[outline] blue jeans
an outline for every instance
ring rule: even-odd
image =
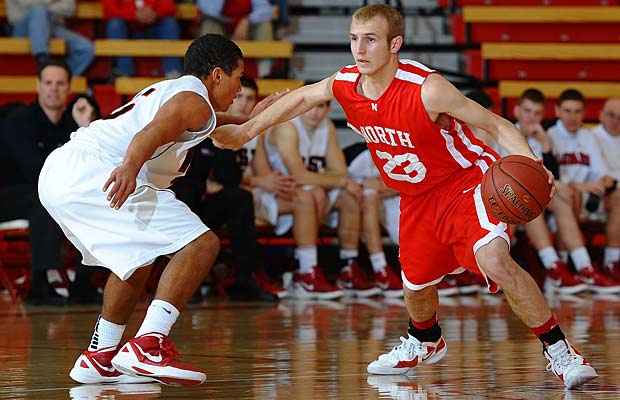
[[[112,19],[107,22],[107,38],[112,39],[125,39],[129,38],[140,39],[158,39],[179,40],[179,28],[176,19],[171,16],[161,19],[144,30],[130,32],[127,21],[121,18],[116,18]],[[115,67],[119,73],[125,76],[133,76],[134,72],[133,61],[132,57],[116,57]],[[162,67],[165,74],[171,73],[175,71],[181,73],[183,70],[180,58],[174,57],[162,57]]]
[[[82,75],[94,59],[94,47],[92,42],[88,38],[67,29],[63,26],[53,24],[48,9],[43,5],[35,5],[28,12],[25,17],[15,23],[13,27],[13,37],[29,37],[33,55],[40,54],[49,54],[49,39],[52,37],[64,39],[67,47],[67,61],[73,74],[77,76]]]

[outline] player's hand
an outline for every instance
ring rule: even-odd
[[[276,92],[268,96],[256,104],[255,106],[249,115],[249,119],[254,117],[274,103],[276,101],[291,91],[288,88],[281,92]]]
[[[537,123],[538,124],[533,124],[528,126],[524,128],[523,132],[528,136],[530,136],[536,140],[542,145],[543,149],[543,153],[548,153],[551,149],[550,142],[548,137],[544,129],[541,124]]]
[[[555,180],[555,179],[552,173],[544,166],[543,161],[542,159],[536,159],[536,160],[543,168],[547,174],[548,176],[548,183],[551,187],[550,194],[550,199],[553,199],[554,196],[556,191]]]
[[[353,180],[347,178],[345,185],[343,187],[344,190],[355,197],[355,199],[359,202],[361,202],[363,197],[363,190],[362,185],[359,184]]]
[[[87,99],[82,97],[77,100],[72,109],[72,117],[79,127],[85,127],[89,125],[95,118],[94,113],[94,107],[89,103]]]
[[[138,171],[133,167],[124,164],[112,171],[109,178],[104,185],[102,190],[106,193],[112,184],[113,184],[107,196],[107,200],[110,201],[110,207],[119,210],[129,196],[135,191],[136,185],[136,179]]]
[[[217,127],[209,137],[212,139],[215,146],[222,149],[237,149],[239,148],[252,139],[242,130],[240,125],[231,124],[228,124]]]
[[[297,185],[293,176],[284,175],[278,168],[269,174],[263,176],[263,180],[262,185],[263,189],[276,194],[277,197],[280,197],[290,202],[294,197]]]
[[[232,40],[247,40],[249,35],[250,23],[249,19],[250,18],[246,17],[240,20],[237,24],[232,35]]]

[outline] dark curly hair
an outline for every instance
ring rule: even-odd
[[[199,37],[192,42],[186,52],[184,63],[184,73],[201,78],[210,74],[214,68],[219,67],[229,76],[237,66],[239,62],[243,57],[241,50],[234,42],[223,36],[215,34],[206,34]]]

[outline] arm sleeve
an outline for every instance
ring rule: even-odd
[[[273,6],[266,0],[252,0],[252,11],[248,18],[251,24],[255,24],[264,22],[269,21],[273,18]]]

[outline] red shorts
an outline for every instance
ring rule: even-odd
[[[483,203],[480,191],[481,172],[479,168],[471,168],[466,172],[460,173],[457,179],[450,179],[439,187],[416,196],[408,196],[401,194],[401,210],[399,239],[400,243],[400,260],[402,267],[403,284],[412,290],[419,290],[427,286],[436,284],[447,274],[458,272],[461,267],[480,275],[485,275],[479,269],[474,253],[481,247],[497,237],[501,237],[510,245],[509,226],[487,213]]]

